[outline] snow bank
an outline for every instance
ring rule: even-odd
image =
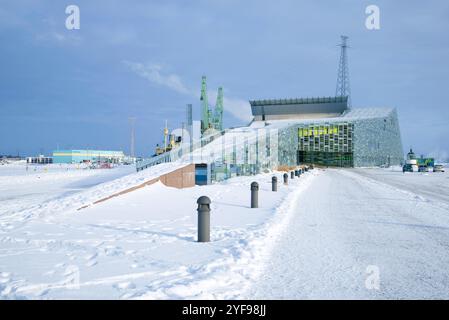
[[[104,175],[110,174],[110,179],[118,168],[105,170],[98,169],[94,170],[58,170],[59,166],[53,165],[52,171],[43,171],[45,167],[40,168],[38,173],[30,172],[29,176],[21,174],[26,171],[23,167],[19,174],[0,177],[0,190],[4,191],[2,199],[2,208],[0,212],[0,230],[10,230],[18,226],[21,226],[29,220],[33,218],[46,216],[49,220],[53,216],[65,211],[82,207],[113,194],[127,189],[133,187],[164,174],[185,166],[185,164],[172,164],[168,163],[159,165],[143,171],[126,175],[120,178],[105,182],[83,191],[74,193],[69,196],[54,189],[52,185],[60,180],[65,181],[78,181],[82,177],[86,178],[89,177],[94,178],[90,181],[91,185],[96,183],[95,178],[102,179]],[[22,200],[23,195],[27,193],[45,193],[48,188],[48,193],[53,192],[55,196],[46,201],[42,201],[42,197],[30,199],[35,203],[27,203],[26,206],[18,206]],[[133,167],[128,167],[126,172],[134,171]],[[3,200],[11,200],[6,202],[11,203],[10,207],[6,205]],[[15,189],[17,191],[11,194],[11,189]],[[62,184],[57,186],[61,188]],[[9,171],[11,174],[11,167]]]

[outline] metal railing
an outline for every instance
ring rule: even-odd
[[[278,130],[252,129],[244,128],[241,130],[235,128],[225,130],[205,137],[190,146],[186,144],[163,154],[147,159],[142,160],[136,163],[137,172],[159,164],[172,162],[183,163],[197,163],[208,164],[210,179],[211,182],[225,180],[234,176],[247,175],[253,175],[267,169],[273,169],[279,164],[278,155]]]
[[[136,170],[140,171],[158,164],[177,161],[184,157],[187,162],[189,159],[189,155],[194,151],[205,146],[213,141],[218,138],[224,135],[230,129],[228,129],[206,136],[195,142],[191,145],[187,143],[182,145],[181,146],[157,156],[141,160],[136,162]]]

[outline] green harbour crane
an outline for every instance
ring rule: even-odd
[[[214,111],[213,124],[215,130],[222,131],[223,129],[223,108],[224,110],[223,101],[223,88],[219,86],[218,91],[217,98],[215,107]]]
[[[214,129],[218,131],[223,131],[223,112],[224,108],[223,95],[223,88],[219,86],[218,90],[216,104],[213,113],[208,104],[207,89],[206,76],[202,76],[200,102],[201,100],[201,134],[204,134],[205,131],[209,129]]]
[[[204,133],[209,127],[210,109],[209,111],[207,92],[206,76],[202,76],[201,91],[201,95],[200,99],[201,103],[201,133]]]

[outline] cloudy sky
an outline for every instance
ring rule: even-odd
[[[225,126],[243,125],[249,121],[249,99],[325,96],[334,95],[339,54],[338,42],[341,34],[349,35],[349,62],[353,107],[391,106],[397,108],[401,125],[404,150],[412,145],[417,153],[447,154],[449,150],[448,102],[449,66],[449,1],[386,1],[334,0],[306,1],[214,0],[196,1],[40,0],[1,0],[0,8],[0,154],[32,155],[42,152],[49,154],[55,148],[86,148],[119,149],[129,152],[130,131],[128,117],[136,117],[136,153],[141,156],[148,156],[162,139],[162,129],[166,119],[172,128],[179,127],[185,118],[185,104],[194,104],[195,118],[199,117],[199,92],[202,74],[208,76],[208,88],[213,99],[218,86],[223,86],[225,95]],[[380,7],[380,30],[368,30],[365,26],[365,8],[372,3]],[[80,7],[80,30],[68,30],[65,25],[67,6],[72,4]]]

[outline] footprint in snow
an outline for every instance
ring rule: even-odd
[[[120,296],[120,300],[121,299],[127,300],[135,297],[136,295],[133,293],[128,292],[124,293],[124,294]]]
[[[51,291],[47,288],[46,288],[44,289],[43,289],[36,293],[37,298],[38,297],[42,297],[47,294],[49,293],[47,292]]]
[[[85,260],[92,260],[97,257],[98,254],[96,253],[92,254],[90,254],[85,256],[85,258],[84,256]]]
[[[10,282],[10,278],[0,278],[0,286],[6,284]]]
[[[94,247],[98,248],[99,247],[103,245],[104,245],[105,242],[103,241],[100,242],[94,245]]]
[[[16,288],[10,285],[8,285],[4,288],[0,287],[0,289],[4,289],[0,292],[0,295],[5,296],[7,296],[13,294],[16,290]]]
[[[55,274],[57,272],[54,270],[50,270],[42,274],[45,276],[51,276]]]
[[[96,265],[98,263],[97,260],[94,259],[89,261],[86,263],[87,268],[88,267],[92,267]]]
[[[122,290],[128,289],[132,289],[136,288],[136,285],[132,282],[121,282],[123,283],[119,283],[113,286],[116,288]]]

